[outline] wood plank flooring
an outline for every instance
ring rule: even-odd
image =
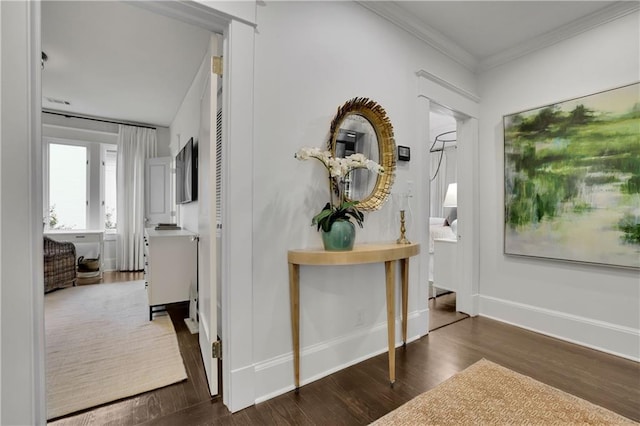
[[[201,363],[196,335],[191,335],[183,323],[188,308],[184,304],[170,307],[169,312],[176,329],[188,376],[186,381],[56,421],[53,425],[138,425],[329,425],[365,425],[378,418],[479,360],[485,358],[640,422],[640,364],[481,317],[465,319],[432,332],[428,336],[396,350],[397,380],[394,388],[390,388],[387,379],[387,354],[380,355],[302,387],[298,395],[291,392],[233,414],[226,409],[219,398],[210,399]]]
[[[434,297],[429,299],[429,331],[433,331],[469,317],[469,315],[456,311],[456,293],[451,292]]]

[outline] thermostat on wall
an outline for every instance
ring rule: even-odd
[[[409,161],[410,159],[410,147],[404,146],[398,146],[398,159],[401,161]]]

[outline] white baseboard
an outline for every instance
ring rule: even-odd
[[[115,271],[116,269],[116,259],[114,258],[105,258],[104,261],[104,271]]]
[[[549,336],[635,361],[640,363],[640,330],[592,319],[488,296],[480,296],[480,315]]]
[[[230,382],[232,385],[229,389],[229,396],[227,400],[227,408],[233,413],[248,407],[254,405],[255,401],[252,393],[247,391],[255,388],[255,380],[254,366],[250,365],[239,368],[230,371]]]
[[[360,328],[346,335],[310,346],[301,349],[300,358],[300,380],[301,386],[310,383],[333,373],[387,351],[387,326],[385,322],[366,328]],[[293,357],[291,352],[255,364],[255,403],[259,403],[290,391],[294,389],[293,366]],[[407,342],[419,339],[424,330],[428,330],[428,309],[412,312],[408,316]],[[402,344],[402,337],[399,318],[396,322],[396,348]]]

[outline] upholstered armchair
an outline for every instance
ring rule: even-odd
[[[77,276],[76,267],[76,253],[75,244],[68,242],[59,242],[44,236],[44,289],[45,293],[56,289],[68,287],[75,285]]]

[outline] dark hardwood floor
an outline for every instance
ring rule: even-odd
[[[168,309],[176,329],[188,376],[186,381],[59,420],[54,425],[134,425],[138,424],[157,425],[288,425],[363,425],[369,423],[481,359],[485,358],[640,422],[640,364],[481,317],[465,319],[432,332],[428,336],[396,350],[397,380],[393,389],[387,382],[387,355],[383,354],[302,387],[298,395],[291,392],[233,414],[226,409],[218,397],[212,400],[209,396],[198,349],[197,336],[189,333],[183,321],[187,313],[186,305],[175,305]]]
[[[456,293],[450,292],[429,299],[429,331],[433,331],[469,317],[469,315],[456,311]]]

